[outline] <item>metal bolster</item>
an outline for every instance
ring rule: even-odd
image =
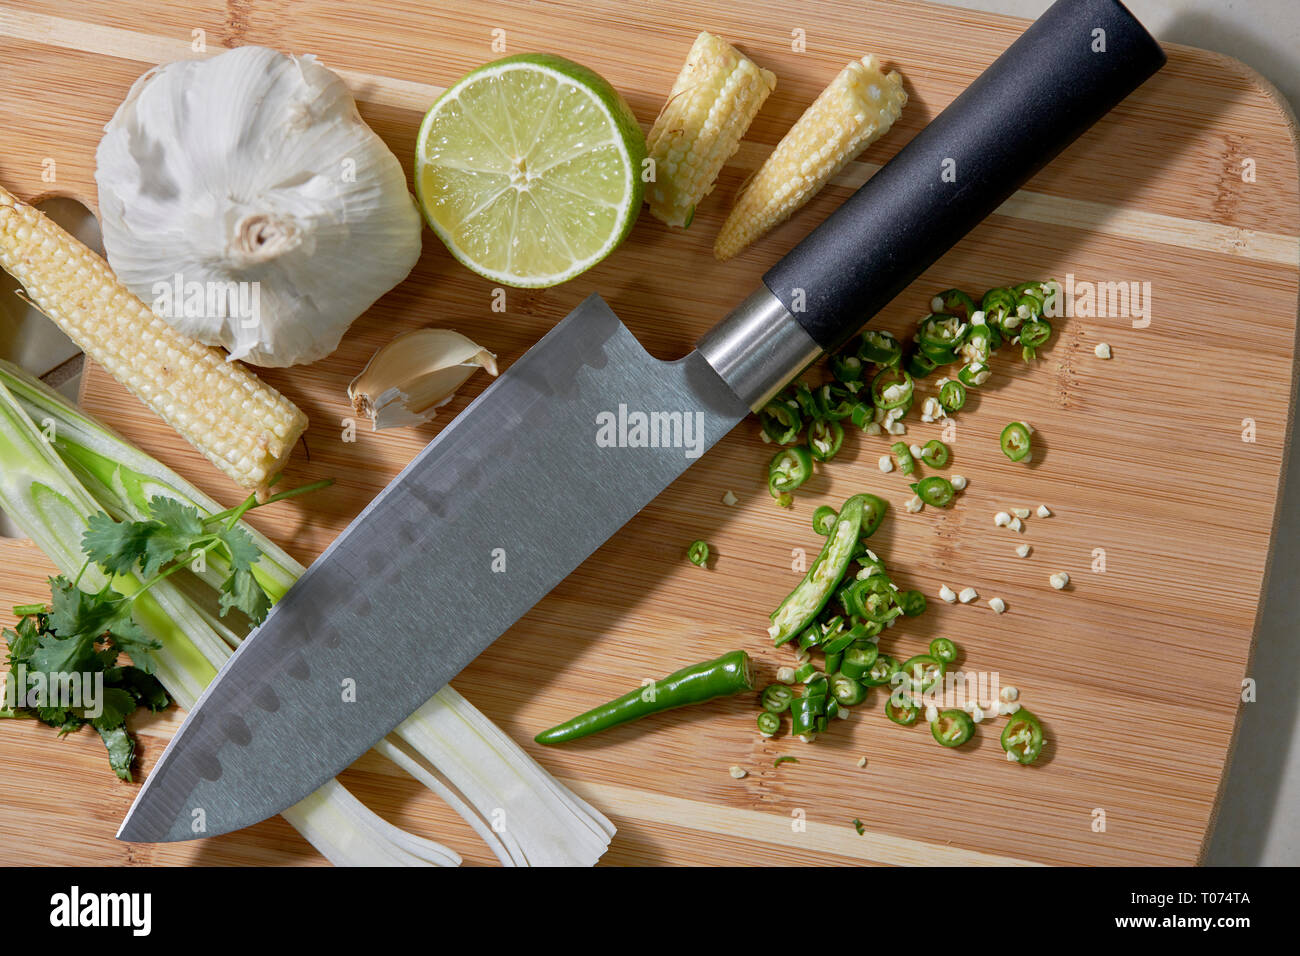
[[[696,347],[709,364],[751,410],[758,411],[790,381],[820,357],[822,349],[803,329],[776,296],[765,285],[761,285],[699,340]]]

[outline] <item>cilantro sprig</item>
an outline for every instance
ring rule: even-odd
[[[159,495],[150,500],[143,520],[118,520],[102,512],[90,517],[81,542],[86,561],[74,580],[62,575],[50,579],[50,605],[31,604],[13,608],[19,622],[15,629],[4,631],[11,675],[22,675],[23,705],[6,710],[0,701],[0,717],[33,717],[66,735],[88,724],[101,734],[117,777],[130,782],[136,743],[125,728],[126,717],[140,706],[155,711],[170,705],[169,697],[154,675],[156,663],[153,653],[163,646],[140,629],[131,612],[135,601],[159,582],[180,571],[219,568],[225,575],[219,589],[220,615],[236,609],[257,625],[266,617],[272,602],[253,570],[262,552],[251,535],[238,524],[248,511],[329,485],[323,481],[274,495],[260,503],[252,496],[233,508],[207,516],[191,505]],[[101,678],[103,689],[95,708],[67,705],[47,693],[28,696],[27,687],[52,688],[76,675],[82,686]],[[81,589],[81,579],[93,564],[107,575],[107,581],[97,593]],[[118,662],[123,653],[131,658],[129,665]]]

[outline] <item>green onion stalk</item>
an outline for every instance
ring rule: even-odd
[[[80,542],[88,517],[102,510],[120,521],[149,519],[148,502],[157,495],[172,498],[211,516],[227,510],[173,471],[119,437],[27,372],[0,360],[0,509],[4,509],[66,575],[75,576],[85,564]],[[592,865],[604,853],[615,830],[611,822],[554,778],[449,685],[436,694],[374,748],[440,796],[464,818],[505,865]],[[159,679],[182,707],[188,709],[249,631],[251,625],[238,614],[220,617],[215,592],[229,572],[215,553],[203,571],[186,571],[154,584],[133,606],[139,625],[163,647],[157,654]],[[453,851],[387,824],[333,780],[283,814],[332,862],[341,865],[455,865],[460,859]],[[253,526],[240,522],[262,552],[252,571],[272,602],[278,601],[306,569]],[[87,590],[101,587],[105,579],[92,567],[80,579]],[[141,582],[118,575],[113,586],[122,593],[135,593]]]

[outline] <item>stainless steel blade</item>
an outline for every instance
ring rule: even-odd
[[[117,836],[126,841],[173,841],[215,835],[255,823],[292,805],[336,775],[428,699],[747,414],[749,410],[698,352],[671,364],[653,359],[598,296],[593,295],[528,351],[429,444],[316,561],[208,687],[150,774]]]

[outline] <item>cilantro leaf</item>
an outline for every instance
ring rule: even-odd
[[[126,718],[136,707],[136,700],[127,690],[116,687],[104,687],[101,699],[98,703],[102,706],[100,716],[93,718],[87,718],[94,728],[101,731],[108,730],[123,726]]]
[[[150,539],[161,526],[151,521],[118,521],[102,512],[89,517],[82,539],[82,551],[111,574],[129,573],[144,556]]]
[[[171,702],[168,693],[156,677],[138,667],[127,666],[115,669],[118,673],[118,678],[111,683],[128,689],[140,706],[146,707],[153,712],[158,712],[168,707]]]
[[[223,617],[233,608],[242,611],[256,624],[264,620],[271,606],[270,600],[249,570],[235,570],[223,584],[219,595],[220,603],[220,612]]]
[[[220,530],[216,535],[228,551],[233,571],[249,571],[254,563],[260,558],[261,552],[251,535],[245,530],[238,527]]]
[[[124,727],[118,727],[113,729],[107,730],[96,728],[108,751],[110,765],[118,777],[125,782],[132,782],[130,768],[133,761],[135,750],[134,741]]]
[[[63,576],[50,579],[51,593],[51,612],[48,617],[48,628],[63,637],[69,638],[86,635],[93,637],[103,633],[107,628],[108,622],[115,616],[115,607],[102,595],[87,594]]]
[[[39,639],[39,645],[28,658],[28,665],[31,670],[48,674],[65,673],[75,673],[95,670],[94,636],[80,635],[64,638],[47,631]]]
[[[176,535],[187,537],[191,539],[203,536],[205,532],[202,516],[196,507],[165,496],[155,496],[149,501],[148,510],[154,520],[164,525]]]

